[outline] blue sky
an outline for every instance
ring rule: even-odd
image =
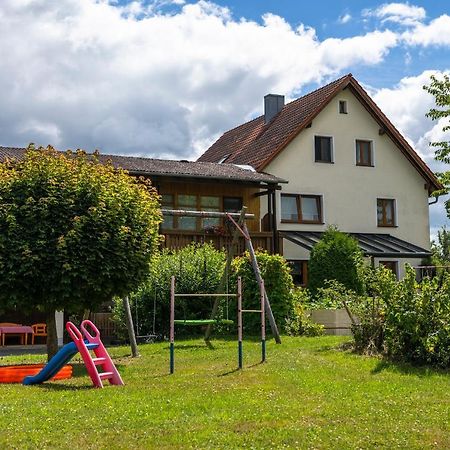
[[[377,2],[340,0],[308,2],[289,0],[230,1],[154,0],[150,1],[98,0],[1,0],[0,5],[0,52],[2,59],[0,78],[0,146],[25,146],[30,142],[64,148],[99,149],[103,152],[156,157],[194,159],[226,130],[262,113],[262,97],[269,92],[284,94],[290,100],[351,71],[433,170],[443,170],[434,160],[428,141],[450,138],[442,132],[443,123],[433,123],[424,116],[434,101],[422,88],[432,74],[441,75],[450,71],[450,1]],[[432,233],[447,220],[442,204],[431,208]]]

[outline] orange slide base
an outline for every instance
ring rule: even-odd
[[[34,364],[32,365],[20,365],[4,366],[0,366],[0,383],[22,383],[23,379],[27,376],[33,376],[40,372],[40,371],[46,364]],[[65,365],[51,380],[67,379],[72,377],[72,365]]]

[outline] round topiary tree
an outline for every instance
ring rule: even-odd
[[[309,265],[309,280],[308,287],[312,295],[315,296],[319,288],[324,287],[325,280],[336,280],[343,284],[346,288],[350,289],[359,294],[363,293],[364,288],[363,283],[359,275],[358,267],[362,262],[362,253],[356,240],[350,236],[341,232],[336,227],[331,227],[326,230],[321,239],[311,250]]]
[[[50,147],[36,149],[30,145],[21,161],[11,160],[0,164],[0,306],[20,308],[24,311],[37,309],[45,312],[48,326],[47,350],[50,357],[57,349],[54,310],[77,312],[83,309],[90,309],[115,296],[124,296],[137,287],[147,274],[151,257],[159,242],[158,229],[161,218],[158,195],[147,180],[131,177],[124,170],[116,169],[109,163],[99,164],[98,155],[88,155],[82,151],[62,153]]]

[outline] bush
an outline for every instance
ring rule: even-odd
[[[389,356],[396,359],[405,359],[412,362],[421,364],[425,363],[450,368],[450,276],[445,274],[441,286],[437,278],[433,279],[425,278],[419,286],[416,282],[414,269],[408,265],[405,278],[397,286],[387,303],[385,325],[385,344]]]
[[[284,328],[286,318],[292,313],[294,302],[294,297],[293,293],[294,287],[290,268],[284,258],[279,255],[272,255],[264,251],[265,252],[256,252],[256,256],[260,269],[275,320],[281,332]],[[248,251],[243,256],[235,258],[232,263],[233,280],[235,286],[238,275],[242,278],[243,288],[243,309],[258,309],[260,302],[260,295],[258,283],[257,283]],[[244,329],[253,333],[258,333],[260,329],[260,318],[257,314],[245,315],[244,322]],[[236,313],[235,307],[232,314]]]
[[[217,250],[210,244],[192,244],[177,251],[165,249],[152,259],[148,279],[130,297],[130,303],[139,335],[153,334],[153,318],[155,314],[155,331],[159,334],[167,334],[169,329],[170,307],[170,279],[173,274],[176,278],[176,293],[214,293],[218,288],[225,264],[226,252]],[[177,298],[175,306],[175,318],[180,319],[209,319],[215,298],[198,297],[185,299]],[[124,326],[124,319],[121,301],[116,303],[115,312],[115,319]],[[219,315],[226,314],[225,307],[226,301],[222,300]],[[199,328],[190,328],[188,332],[196,332]],[[178,332],[182,333],[181,327]]]
[[[313,322],[311,320],[305,309],[311,303],[308,291],[306,289],[298,288],[293,289],[293,301],[292,308],[285,321],[285,329],[286,333],[292,336],[298,336],[302,335],[307,336],[319,336],[323,334],[324,330],[324,326]]]
[[[359,294],[364,293],[364,286],[359,271],[359,267],[363,264],[362,257],[357,241],[348,235],[339,231],[333,227],[329,227],[319,242],[315,244],[311,252],[309,266],[309,282],[308,286],[313,297],[317,295],[319,288],[324,287],[326,280],[335,280],[340,282],[347,288]]]
[[[360,323],[352,328],[355,341],[355,348],[359,351],[370,353],[380,352],[392,359],[406,361],[418,364],[428,364],[448,368],[450,364],[450,276],[446,274],[442,279],[435,278],[431,279],[427,277],[419,284],[415,280],[415,270],[407,265],[405,277],[401,281],[397,281],[391,271],[385,268],[379,268],[366,272],[366,283],[371,296],[353,296],[353,300],[349,304],[353,314],[357,316]]]

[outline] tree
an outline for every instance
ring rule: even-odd
[[[434,262],[438,265],[446,266],[450,265],[450,233],[445,226],[438,231],[437,238],[437,242],[432,240],[432,250]]]
[[[57,350],[54,311],[63,309],[70,313],[92,308],[116,296],[124,296],[137,287],[147,274],[151,257],[159,242],[158,228],[161,218],[157,193],[146,180],[131,177],[124,170],[114,169],[110,163],[100,164],[97,154],[89,155],[82,151],[62,153],[50,147],[36,149],[30,144],[22,161],[10,160],[0,164],[0,305],[4,307],[16,307],[26,311],[37,309],[46,313],[48,329],[47,349],[49,357]]]
[[[319,288],[324,287],[326,280],[335,280],[343,284],[346,288],[351,290],[358,294],[363,293],[364,288],[363,283],[359,274],[358,266],[362,263],[362,253],[356,240],[350,236],[341,232],[336,227],[331,227],[326,230],[319,242],[315,244],[311,251],[309,265],[309,280],[308,287],[312,295],[315,296]]]
[[[450,77],[444,73],[442,80],[433,75],[431,77],[431,82],[429,86],[422,86],[429,93],[434,96],[436,107],[431,109],[426,115],[434,121],[443,119],[444,124],[442,130],[444,134],[450,131],[450,120],[445,121],[446,118],[450,118]],[[436,142],[431,142],[430,146],[435,148],[435,160],[448,164],[450,163],[450,141],[441,140]],[[450,186],[450,171],[437,174],[441,182],[445,187],[444,191],[435,192],[435,195],[448,193]],[[446,202],[447,215],[450,217],[450,201]]]

